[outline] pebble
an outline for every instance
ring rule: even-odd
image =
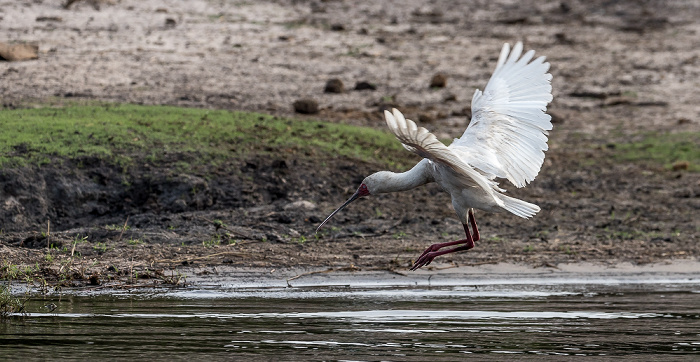
[[[297,113],[306,114],[317,114],[319,111],[319,106],[317,101],[313,99],[308,98],[304,99],[300,99],[294,102],[293,105],[294,108]]]
[[[445,87],[447,82],[447,78],[444,74],[438,73],[433,76],[430,83],[430,88],[443,88]]]
[[[325,86],[324,91],[326,93],[343,93],[344,91],[344,86],[343,82],[339,79],[335,78],[328,80]]]
[[[420,123],[432,123],[434,120],[434,118],[430,115],[426,113],[420,113],[418,119]]]
[[[675,171],[684,170],[688,170],[690,166],[690,163],[687,161],[677,161],[672,165],[672,169]]]
[[[345,26],[344,25],[339,23],[335,23],[330,26],[330,30],[333,31],[342,31],[346,30]]]
[[[312,210],[316,208],[315,204],[309,201],[303,200],[299,200],[301,201],[296,201],[288,204],[283,207],[284,210]]]
[[[361,82],[357,82],[354,89],[357,90],[376,90],[377,88],[378,87],[374,84],[366,81],[359,81]]]

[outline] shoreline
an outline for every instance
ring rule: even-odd
[[[608,264],[586,262],[566,263],[553,267],[535,267],[523,264],[506,262],[475,266],[464,266],[412,272],[386,269],[371,269],[354,267],[328,268],[274,268],[238,267],[222,265],[202,267],[178,267],[177,272],[184,276],[182,283],[170,284],[155,284],[145,279],[131,285],[120,281],[96,286],[68,287],[45,291],[44,295],[110,295],[117,291],[129,294],[157,293],[168,294],[186,291],[208,291],[213,297],[236,296],[236,290],[304,288],[412,288],[460,286],[474,287],[516,285],[617,285],[700,284],[700,259],[676,259],[657,263],[637,265],[627,262]],[[11,285],[12,294],[42,294],[41,288],[29,287],[22,282],[13,281]]]

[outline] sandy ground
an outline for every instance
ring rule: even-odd
[[[676,172],[612,162],[607,144],[646,132],[700,131],[700,21],[700,5],[695,1],[548,1],[432,1],[126,1],[81,1],[64,10],[59,1],[0,1],[0,41],[38,43],[40,59],[26,62],[0,62],[0,92],[4,108],[79,99],[246,110],[292,116],[296,99],[311,98],[318,102],[321,112],[309,117],[383,128],[380,110],[393,105],[443,138],[458,137],[467,125],[473,89],[485,87],[503,43],[521,41],[551,62],[554,100],[549,109],[555,124],[542,173],[527,189],[508,192],[540,205],[543,211],[531,222],[504,215],[478,214],[484,240],[475,250],[442,260],[437,267],[486,264],[505,261],[547,266],[579,261],[648,263],[674,259],[698,259],[700,177],[696,173]],[[103,252],[91,246],[77,246],[87,260],[97,260],[87,274],[109,275],[108,266],[128,266],[127,260],[136,259],[139,270],[155,272],[186,263],[274,268],[280,266],[382,268],[403,270],[422,249],[445,238],[460,237],[461,228],[449,207],[449,199],[434,186],[359,203],[334,222],[337,229],[315,240],[312,232],[319,220],[339,204],[374,166],[341,160],[327,171],[308,163],[286,172],[285,178],[298,183],[278,199],[251,198],[242,206],[220,205],[165,215],[170,220],[156,225],[143,221],[153,216],[142,210],[131,214],[132,233],[151,242],[125,248],[120,232],[107,232],[99,225],[122,223],[127,214],[116,214],[79,225],[64,223],[55,236],[67,245],[77,233],[89,234],[113,247]],[[3,235],[0,250],[18,263],[45,258],[37,235],[43,226],[33,224]],[[243,242],[206,248],[192,245],[221,231],[210,220],[223,220]],[[254,174],[269,185],[279,180],[270,160],[257,160],[265,171]],[[344,93],[323,93],[326,82],[334,77],[344,82]],[[448,78],[445,88],[429,88],[431,78],[439,72]],[[302,199],[316,205],[307,211],[284,207]],[[372,83],[377,90],[353,90],[358,82]],[[183,227],[177,233],[164,229],[175,221]],[[295,155],[279,155],[291,165]]]

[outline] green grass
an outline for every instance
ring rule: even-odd
[[[24,304],[19,298],[15,297],[10,294],[10,288],[6,285],[0,283],[0,319],[5,318],[12,313],[18,313],[24,310]]]
[[[615,153],[614,154],[616,159],[621,161],[642,162],[660,165],[670,170],[675,162],[684,161],[689,162],[689,171],[700,172],[700,132],[685,132],[683,133],[653,133],[645,134],[640,141],[625,143],[615,143]]]
[[[399,142],[387,132],[368,128],[314,121],[281,118],[255,113],[158,106],[116,105],[97,105],[33,108],[0,111],[0,167],[9,167],[46,164],[58,158],[79,158],[83,156],[96,156],[118,164],[129,165],[137,158],[144,158],[155,163],[168,153],[195,153],[202,156],[199,161],[220,161],[253,153],[284,153],[320,157],[344,156],[401,168],[413,162],[409,153],[402,149]]]

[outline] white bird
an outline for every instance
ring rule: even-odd
[[[537,205],[504,195],[505,190],[499,187],[498,179],[506,179],[518,188],[523,187],[533,180],[541,170],[547,148],[548,132],[552,129],[551,116],[546,113],[547,104],[552,101],[551,86],[552,75],[548,73],[549,65],[542,56],[532,61],[535,53],[532,49],[521,56],[523,47],[520,41],[511,50],[509,44],[504,44],[494,72],[483,92],[477,89],[472,100],[472,116],[471,121],[462,136],[446,146],[426,129],[405,118],[397,109],[385,112],[386,124],[406,149],[424,158],[409,171],[401,173],[381,171],[366,177],[355,193],[341,206],[327,217],[318,228],[317,232],[334,215],[359,197],[384,193],[408,190],[430,182],[436,182],[451,195],[452,204],[464,228],[466,239],[430,245],[415,262],[410,270],[415,270],[432,262],[435,257],[453,252],[471,249],[480,238],[473,212],[474,208],[491,212],[509,212],[523,218],[530,218],[541,210]],[[439,249],[456,245],[460,246],[444,250]]]

